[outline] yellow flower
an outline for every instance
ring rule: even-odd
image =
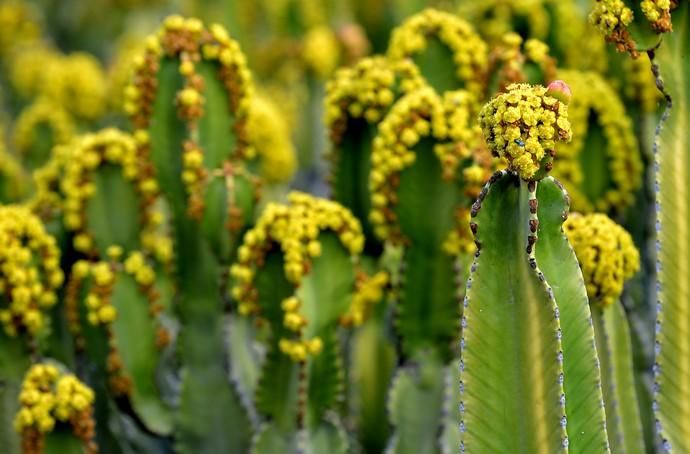
[[[633,276],[639,270],[639,254],[628,232],[614,222],[604,214],[581,215],[575,214],[566,220],[563,226],[566,234],[580,263],[588,295],[591,302],[598,302],[606,306],[615,302],[621,295],[625,281]]]
[[[567,105],[550,95],[546,87],[540,86],[532,86],[525,84],[513,84],[507,87],[507,92],[496,96],[480,110],[479,122],[491,152],[497,157],[507,158],[509,169],[516,172],[523,180],[538,180],[551,170],[553,157],[556,153],[554,141],[549,139],[534,139],[535,135],[539,136],[539,129],[533,129],[537,124],[541,128],[553,128],[556,134],[554,139],[566,142],[570,140],[572,135],[568,118]]]

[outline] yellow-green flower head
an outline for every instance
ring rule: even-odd
[[[562,91],[558,89],[547,88],[539,85],[533,86],[526,84],[513,84],[507,87],[507,92],[496,96],[483,107],[479,115],[479,121],[489,148],[494,155],[506,159],[510,170],[514,171],[524,180],[540,180],[551,170],[553,158],[556,153],[556,142],[569,142],[572,134],[568,116],[568,107],[555,96]]]
[[[456,66],[456,77],[461,84],[457,87],[467,89],[479,98],[483,93],[488,62],[488,53],[486,44],[474,30],[470,24],[459,17],[452,14],[433,9],[426,9],[408,19],[393,31],[388,50],[388,57],[394,60],[399,60],[409,58],[413,59],[427,49],[430,40],[436,39],[451,50],[453,62]]]
[[[23,47],[12,55],[10,60],[9,75],[10,82],[13,88],[21,97],[28,98],[33,98],[43,93],[46,88],[45,85],[49,77],[53,77],[62,57],[60,53],[42,42],[38,42],[32,45],[28,45]]]
[[[290,129],[287,121],[280,109],[267,96],[257,95],[253,99],[249,109],[249,116],[247,126],[248,144],[254,148],[261,162],[260,173],[264,180],[269,183],[281,183],[288,182],[294,174],[297,166],[296,153],[294,146],[291,140]]]
[[[39,39],[41,32],[41,28],[36,18],[36,13],[28,2],[13,0],[0,2],[0,57],[5,56],[13,50],[22,45],[27,43],[31,43]]]
[[[32,212],[45,222],[52,220],[62,211],[64,196],[60,189],[60,181],[64,175],[67,164],[71,159],[72,148],[69,143],[64,145],[57,145],[52,148],[50,158],[44,165],[33,172],[33,178],[35,186],[35,191],[28,203],[28,205]]]
[[[328,83],[326,87],[325,118],[331,141],[335,144],[340,143],[350,120],[362,119],[368,123],[373,124],[380,122],[384,115],[400,94],[408,93],[424,85],[424,81],[419,72],[418,68],[409,60],[402,60],[394,61],[382,56],[375,56],[360,60],[356,65],[339,69]]]
[[[389,281],[389,276],[387,272],[381,271],[369,276],[362,272],[358,273],[356,284],[356,291],[352,298],[350,306],[347,312],[340,317],[340,324],[344,326],[360,326],[367,318],[371,310],[372,306],[382,300],[384,296],[384,290]]]
[[[25,108],[20,114],[16,121],[14,131],[14,143],[18,151],[23,154],[30,154],[35,147],[46,146],[46,144],[39,143],[39,129],[47,129],[50,133],[50,142],[49,147],[56,145],[65,144],[71,140],[74,134],[75,127],[73,118],[69,113],[58,104],[53,101],[46,98],[40,98]]]
[[[568,239],[574,250],[580,264],[590,301],[600,303],[605,306],[612,304],[619,298],[623,290],[625,281],[632,277],[639,269],[639,254],[628,232],[605,215],[601,214],[578,215],[574,214],[566,220],[563,226]]]
[[[634,12],[625,4],[624,0],[596,0],[594,7],[589,16],[589,21],[605,36],[606,40],[615,44],[619,52],[629,52],[633,57],[637,57],[639,53],[636,49],[636,44],[630,34],[627,27],[631,24],[634,18]]]
[[[107,73],[108,95],[108,102],[112,110],[123,113],[124,109],[123,101],[125,94],[125,88],[129,85],[131,76],[134,69],[134,60],[145,51],[145,42],[143,38],[136,34],[129,34],[118,41],[113,58],[108,65]]]
[[[253,282],[255,275],[272,245],[279,246],[284,256],[284,272],[287,279],[298,287],[305,275],[309,272],[311,260],[321,255],[321,244],[318,238],[321,232],[330,230],[336,233],[344,248],[353,256],[357,256],[363,248],[364,240],[359,222],[348,209],[335,202],[314,197],[305,193],[293,192],[288,195],[289,205],[271,203],[265,208],[254,227],[245,234],[242,245],[238,250],[238,259],[236,264],[232,266],[230,271],[236,282],[231,294],[239,303],[239,311],[244,315],[259,313],[258,296]]]
[[[35,335],[49,321],[45,312],[57,302],[56,290],[61,286],[64,277],[60,267],[60,252],[53,237],[46,232],[42,223],[25,207],[9,205],[0,207],[0,322],[7,335],[14,336],[21,332],[27,332],[31,335]]]
[[[96,119],[104,113],[106,105],[107,85],[105,74],[98,60],[92,55],[77,51],[62,58],[54,76],[48,76],[46,81],[45,95],[61,105],[76,116],[88,119]]]
[[[672,0],[644,0],[640,2],[640,7],[646,19],[650,22],[653,29],[659,33],[663,33],[671,31],[671,18],[670,11],[672,3]]]
[[[303,39],[302,48],[302,58],[307,68],[315,74],[317,78],[324,79],[328,77],[337,67],[340,60],[340,47],[336,35],[330,27],[323,25],[309,29]]]
[[[561,70],[558,75],[573,88],[573,97],[568,106],[574,139],[571,143],[562,145],[556,158],[554,174],[566,187],[570,195],[573,210],[581,212],[623,210],[634,203],[636,192],[642,184],[643,168],[639,147],[634,133],[632,121],[625,112],[625,108],[616,91],[599,75],[593,72],[583,72],[572,70]],[[587,153],[604,153],[607,161],[608,183],[594,199],[587,187],[592,182],[587,180],[582,162]],[[587,139],[589,134],[596,134],[606,139],[596,148],[587,145]]]
[[[95,453],[94,445],[92,441],[95,435],[93,415],[94,392],[74,375],[65,371],[53,364],[39,363],[31,366],[24,378],[19,396],[20,407],[14,419],[14,429],[22,435],[24,449],[28,445],[36,448],[42,446],[42,438],[54,429],[56,423],[60,422],[72,425],[74,433],[84,444],[87,453]]]

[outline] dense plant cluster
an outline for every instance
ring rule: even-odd
[[[690,452],[690,286],[690,200],[686,189],[690,173],[690,3],[686,0],[424,0],[295,0],[142,2],[135,0],[10,0],[0,3],[0,453],[375,453]]]

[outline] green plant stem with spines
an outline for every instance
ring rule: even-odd
[[[687,189],[688,176],[690,172],[690,139],[687,130],[690,119],[690,89],[687,82],[687,75],[690,71],[690,3],[682,0],[672,14],[673,32],[664,36],[653,63],[661,74],[657,81],[665,90],[667,105],[655,140],[656,170],[655,180],[658,185],[656,196],[657,208],[657,240],[658,244],[657,267],[658,290],[655,367],[655,415],[658,422],[658,434],[662,440],[662,447],[667,451],[678,453],[690,450],[690,388],[689,372],[690,368],[690,313],[687,309],[687,303],[690,298],[690,285],[688,279],[690,272],[690,200]]]
[[[396,322],[397,329],[402,341],[404,355],[411,358],[416,351],[427,349],[436,350],[444,361],[451,360],[454,344],[459,334],[458,318],[460,311],[456,298],[458,286],[456,282],[454,267],[456,259],[442,250],[443,242],[456,223],[454,212],[464,199],[459,182],[441,179],[441,164],[433,151],[434,142],[427,138],[415,147],[416,158],[414,164],[401,172],[397,194],[400,201],[395,210],[398,216],[401,230],[409,240],[409,244],[405,246],[404,259],[405,264],[399,294]]]
[[[562,224],[568,215],[568,203],[566,194],[560,184],[555,179],[548,177],[538,183],[536,194],[538,202],[538,239],[535,248],[535,257],[538,265],[552,289],[559,311],[561,330],[561,343],[563,352],[564,386],[566,398],[567,429],[569,440],[569,451],[575,453],[601,452],[606,450],[607,438],[605,413],[602,407],[603,399],[600,367],[595,342],[595,332],[592,327],[592,315],[580,268],[575,255],[562,229]]]
[[[631,339],[626,314],[620,301],[616,301],[611,307],[594,307],[592,313],[601,367],[604,401],[606,405],[607,427],[612,453],[641,452],[645,451],[644,441],[633,372]]]
[[[566,452],[566,399],[562,383],[564,368],[559,356],[563,349],[557,334],[561,328],[557,306],[552,293],[536,265],[530,266],[530,255],[525,250],[528,244],[531,196],[526,183],[506,172],[493,177],[475,206],[480,209],[475,219],[477,230],[475,237],[481,246],[468,281],[463,317],[461,379],[461,447],[467,452],[516,452]]]
[[[182,168],[181,155],[187,132],[185,124],[179,120],[173,103],[176,93],[183,85],[175,59],[163,58],[160,62],[157,91],[150,130],[151,154],[159,183],[171,208],[173,219],[179,299],[177,309],[183,325],[179,340],[179,353],[184,364],[182,395],[177,417],[177,449],[181,452],[205,452],[246,451],[249,443],[249,422],[235,390],[231,386],[223,367],[225,355],[223,348],[222,307],[219,284],[221,268],[198,224],[187,216],[186,193],[180,177]],[[226,430],[225,421],[235,421],[233,430]],[[200,394],[199,389],[207,390]]]

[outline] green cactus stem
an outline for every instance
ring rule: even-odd
[[[690,358],[685,352],[690,350],[689,318],[687,308],[688,283],[687,274],[690,264],[687,252],[690,246],[687,186],[684,182],[690,168],[688,151],[690,147],[687,126],[690,121],[690,93],[687,82],[687,72],[690,67],[690,5],[686,2],[679,2],[677,10],[673,12],[673,32],[665,36],[653,60],[653,68],[657,77],[657,84],[662,90],[666,99],[666,109],[657,132],[655,144],[656,220],[657,236],[657,291],[653,406],[656,419],[656,428],[665,452],[683,452],[690,449],[690,407],[684,404],[690,401],[690,383],[687,372],[690,368]]]
[[[223,346],[222,264],[231,261],[245,224],[252,218],[259,182],[247,170],[244,163],[255,154],[247,142],[246,129],[248,110],[253,88],[245,57],[219,24],[206,28],[197,20],[172,16],[166,19],[160,32],[149,40],[145,54],[137,61],[133,83],[127,90],[127,107],[140,139],[141,153],[152,157],[157,181],[171,209],[175,251],[175,280],[179,294],[178,314],[183,326],[180,336],[179,351],[183,365],[183,388],[177,416],[176,447],[181,452],[247,451],[250,442],[249,421],[236,391],[232,386],[222,365],[226,356]],[[234,430],[227,430],[226,421],[236,422]]]

